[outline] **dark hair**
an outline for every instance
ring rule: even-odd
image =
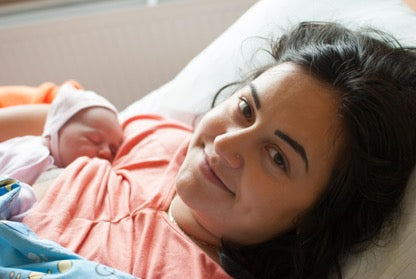
[[[341,265],[347,254],[359,252],[375,241],[381,239],[383,228],[394,227],[393,217],[399,212],[399,207],[408,179],[416,161],[416,49],[403,47],[392,37],[375,29],[357,30],[350,30],[336,23],[304,22],[299,24],[272,44],[271,54],[275,62],[260,69],[249,76],[243,84],[255,78],[268,69],[280,63],[289,62],[300,66],[310,74],[333,88],[339,105],[338,110],[342,124],[342,137],[343,145],[331,173],[329,182],[325,190],[310,210],[304,214],[298,222],[295,230],[286,232],[264,243],[248,246],[240,246],[223,240],[223,250],[220,255],[221,262],[225,270],[234,278],[249,278],[250,274],[256,278],[326,278],[332,275],[342,278]]]

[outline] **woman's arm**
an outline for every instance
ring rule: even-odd
[[[42,133],[48,110],[50,105],[46,104],[32,104],[28,105],[21,105],[6,107],[0,109],[0,142],[14,137],[28,135],[41,135]]]

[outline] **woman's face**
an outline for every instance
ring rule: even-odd
[[[339,146],[340,121],[336,113],[337,104],[334,93],[330,88],[304,72],[300,67],[285,62],[267,71],[252,82],[252,86],[244,87],[205,115],[197,127],[190,144],[186,158],[177,176],[177,193],[190,210],[197,222],[216,237],[244,244],[253,244],[267,240],[279,233],[295,227],[296,221],[314,202],[326,186]]]
[[[91,158],[96,157],[111,161],[113,160],[116,153],[123,140],[123,135],[121,126],[115,113],[105,108],[99,107],[92,107],[81,111],[68,121],[59,131],[59,150],[62,164],[61,168],[66,166],[80,156],[86,156]]]

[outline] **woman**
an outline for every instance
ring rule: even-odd
[[[377,238],[385,225],[389,225],[399,206],[410,173],[416,162],[415,141],[416,92],[416,55],[414,50],[400,47],[391,38],[375,32],[355,32],[333,23],[301,23],[274,43],[271,52],[275,62],[250,75],[227,100],[217,105],[203,117],[192,135],[186,127],[152,116],[133,117],[124,123],[125,140],[112,166],[96,159],[81,158],[66,168],[39,204],[23,221],[41,236],[53,240],[88,258],[145,278],[167,278],[184,275],[189,278],[227,278],[226,272],[236,278],[324,278],[334,274],[341,276],[341,261],[350,253],[358,251]]]

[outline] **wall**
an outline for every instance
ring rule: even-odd
[[[37,85],[45,81],[51,81],[59,84],[68,79],[75,79],[85,87],[98,92],[108,98],[120,109],[173,78],[185,65],[192,58],[220,34],[253,4],[255,0],[189,0],[152,6],[135,6],[103,11],[86,15],[66,16],[59,19],[54,18],[23,25],[0,26],[0,85],[20,84],[29,85]]]

